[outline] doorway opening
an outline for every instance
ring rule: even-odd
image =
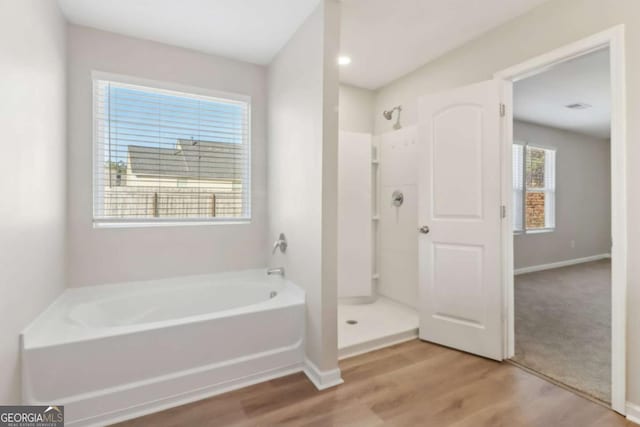
[[[541,73],[515,82],[513,86],[513,150],[512,154],[515,329],[515,353],[511,360],[517,364],[608,405],[611,401],[611,249],[610,93],[609,49],[605,48],[557,65]]]
[[[502,199],[508,213],[503,225],[503,268],[506,313],[504,352],[506,358],[555,382],[608,405],[618,412],[625,414],[626,248],[624,62],[624,28],[619,26],[527,61],[496,74],[494,78],[512,83],[502,95],[505,102],[513,105],[504,122]]]

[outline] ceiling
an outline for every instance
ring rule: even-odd
[[[268,64],[285,43],[317,6],[319,0],[58,0],[62,11],[70,22],[125,35],[164,43],[259,64]]]
[[[317,5],[318,0],[58,0],[62,11],[71,23],[164,43],[259,64],[268,64]],[[517,16],[547,0],[341,0],[341,53],[352,57],[352,64],[341,68],[341,82],[370,89],[377,89],[410,72],[448,51]]]
[[[370,89],[377,89],[410,72],[450,50],[460,46],[494,27],[528,11],[547,0],[356,0],[342,0],[341,52],[352,57],[352,64],[341,69],[341,82]]]
[[[609,50],[605,49],[561,64],[542,73],[514,83],[514,117],[520,120],[577,132],[600,138],[610,138],[611,95],[610,84]],[[587,103],[592,108],[572,110],[565,107],[574,103]]]

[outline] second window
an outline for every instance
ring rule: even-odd
[[[517,142],[513,147],[513,184],[514,232],[548,231],[555,229],[555,150]]]

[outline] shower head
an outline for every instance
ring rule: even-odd
[[[400,121],[400,112],[402,111],[402,107],[399,105],[394,107],[390,110],[387,110],[383,111],[383,115],[385,119],[390,120],[391,120],[393,116],[393,112],[397,110],[398,111],[396,123],[394,124],[393,128],[397,130],[401,128]]]
[[[391,120],[393,115],[393,112],[397,109],[399,113],[402,109],[400,105],[393,107],[392,109],[383,111],[383,115],[387,120]]]

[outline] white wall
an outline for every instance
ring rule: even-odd
[[[627,130],[628,233],[628,329],[627,356],[628,400],[640,404],[640,310],[635,309],[640,302],[640,263],[632,261],[640,257],[640,222],[632,220],[640,216],[640,194],[636,189],[634,183],[640,182],[640,167],[635,163],[640,157],[640,122],[634,118],[640,117],[640,60],[640,3],[636,0],[554,0],[545,3],[525,14],[444,55],[402,78],[379,90],[376,97],[376,111],[381,111],[385,106],[403,104],[403,124],[415,124],[417,120],[417,102],[418,96],[492,78],[493,73],[566,44],[619,24],[626,24]],[[391,123],[376,115],[375,129],[378,134],[390,129]]]
[[[375,97],[375,92],[345,84],[341,84],[339,88],[339,126],[340,130],[344,131],[368,133],[373,133],[373,123],[374,125],[373,109]]]
[[[307,357],[323,371],[337,368],[337,202],[336,198],[337,188],[338,77],[337,62],[339,27],[339,5],[332,0],[323,1],[292,37],[275,58],[269,68],[269,233],[270,241],[274,241],[280,232],[284,232],[290,243],[285,255],[278,253],[270,259],[270,266],[285,266],[288,277],[305,289],[307,298],[307,322],[306,347]]]
[[[379,203],[378,266],[380,276],[378,284],[379,294],[416,308],[418,301],[418,241],[417,237],[418,217],[418,155],[418,149],[415,126],[409,126],[396,131],[392,131],[376,136],[379,146],[380,174]],[[396,190],[401,190],[404,196],[404,203],[399,207],[393,207],[391,194]]]
[[[113,282],[196,274],[220,271],[262,267],[266,265],[266,110],[266,68],[184,49],[77,26],[69,26],[69,129],[70,143],[68,156],[69,174],[69,275],[71,287]],[[103,229],[93,229],[92,224],[92,70],[114,73],[214,90],[250,95],[252,100],[252,224]]]
[[[0,237],[0,367],[0,404],[18,404],[20,399],[19,332],[65,288],[65,211],[66,89],[65,85],[66,49],[66,25],[54,1],[34,0],[0,0],[0,91],[2,99],[0,103],[0,128],[2,132],[2,151],[4,179],[0,180]]]
[[[610,144],[608,140],[603,140],[567,131],[520,121],[514,121],[514,139],[537,145],[556,149],[556,227],[553,232],[545,233],[515,235],[514,240],[514,259],[515,269],[520,268],[597,255],[610,253],[611,239],[611,229]]]

